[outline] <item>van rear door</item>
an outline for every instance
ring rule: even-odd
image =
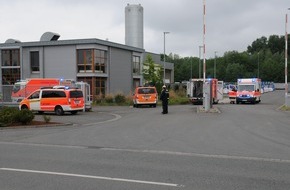
[[[79,108],[83,109],[84,107],[84,101],[83,92],[80,90],[70,90],[69,93],[69,101],[72,109],[76,109]]]

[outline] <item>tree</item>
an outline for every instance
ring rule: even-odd
[[[155,86],[158,84],[162,84],[163,79],[162,81],[161,73],[163,69],[160,65],[155,64],[155,62],[153,60],[151,55],[147,55],[146,59],[144,63],[143,72],[143,78],[145,79],[145,83]]]
[[[228,82],[232,82],[237,81],[237,78],[247,78],[258,77],[258,72],[260,78],[264,81],[284,82],[285,62],[285,36],[272,35],[268,38],[264,36],[256,39],[248,48],[247,51],[241,52],[235,51],[231,51],[225,52],[223,56],[217,58],[216,71],[216,75],[218,80],[222,80]],[[183,58],[171,53],[166,59],[168,61],[174,63],[174,81],[179,82],[189,79],[191,74],[194,79],[199,75],[199,58],[195,57],[187,57]],[[214,77],[214,58],[206,59],[206,77]],[[288,47],[290,47],[290,40],[288,40]],[[290,51],[290,48],[288,48],[288,56]],[[288,39],[290,39],[290,34],[288,34]],[[288,61],[288,69],[289,67],[289,58]],[[201,75],[203,72],[201,67]]]
[[[284,73],[285,69],[284,62],[284,53],[279,54],[278,52],[274,54],[273,55],[270,49],[266,52],[265,56],[265,60],[262,64],[260,68],[261,68],[261,78],[265,81],[282,82],[284,79]]]
[[[253,42],[251,46],[248,46],[248,52],[252,54],[252,53],[267,49],[268,46],[267,45],[268,41],[266,37],[265,36],[261,36],[263,37],[257,39]]]
[[[244,67],[238,63],[232,63],[234,64],[229,64],[226,69],[226,72],[227,74],[225,78],[225,81],[232,82],[238,81],[237,80],[237,78],[243,78],[244,76],[243,77],[244,71]]]
[[[271,51],[273,55],[274,54],[278,52],[279,53],[280,53],[284,50],[285,44],[285,40],[284,36],[279,37],[278,35],[271,35],[269,38],[268,43],[268,47]]]

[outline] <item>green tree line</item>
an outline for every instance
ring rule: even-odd
[[[239,78],[247,78],[260,77],[262,81],[285,82],[285,36],[272,35],[268,37],[263,36],[253,41],[251,45],[248,46],[246,51],[242,52],[232,51],[225,52],[223,56],[212,58],[206,60],[206,77],[214,78],[214,66],[216,60],[216,79],[228,82],[235,82]],[[197,57],[186,57],[182,58],[178,55],[170,53],[169,55],[166,55],[166,61],[174,63],[174,75],[175,82],[187,81],[191,78],[199,78],[199,76],[203,77],[203,60],[201,60]],[[288,40],[288,56],[290,46]],[[290,39],[290,35],[288,35],[288,39]],[[161,55],[162,59],[163,61],[163,55]],[[289,60],[288,62],[288,69],[289,67]],[[199,64],[200,66],[200,73],[199,70]]]

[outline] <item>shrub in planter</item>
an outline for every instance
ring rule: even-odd
[[[113,95],[109,94],[105,96],[105,102],[108,103],[113,103],[114,101],[114,99]]]
[[[17,114],[19,111],[18,109],[9,107],[5,107],[0,110],[0,126],[8,126],[12,124],[12,123],[16,121],[16,118]]]
[[[127,105],[133,105],[133,96],[131,95],[127,95],[125,98],[127,99],[125,100]]]
[[[98,104],[102,103],[104,98],[103,95],[96,95],[94,99],[94,103]]]
[[[126,102],[126,98],[125,95],[124,95],[120,93],[118,94],[116,94],[115,97],[115,101],[117,104],[121,104]]]
[[[16,121],[19,122],[24,125],[28,124],[33,120],[35,116],[34,116],[33,112],[27,109],[23,109],[25,110],[21,110],[17,113],[16,117]]]
[[[43,118],[46,123],[49,123],[51,119],[51,117],[46,115],[43,115]]]

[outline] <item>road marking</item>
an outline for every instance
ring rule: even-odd
[[[52,144],[41,144],[33,143],[17,142],[0,142],[0,144],[7,145],[23,145],[28,146],[43,147],[48,147],[63,148],[67,148],[82,149],[86,149],[88,148],[84,146],[70,145],[60,145],[54,144],[56,145]]]
[[[102,150],[119,151],[123,151],[141,153],[162,154],[184,156],[200,157],[207,158],[211,158],[226,159],[239,160],[258,161],[270,162],[281,163],[290,163],[290,160],[281,159],[263,158],[255,157],[237,156],[225,155],[207,154],[192,153],[180,152],[167,151],[149,150],[143,150],[127,149],[109,148],[99,148]]]
[[[120,115],[111,113],[106,113],[107,114],[115,116],[115,118],[108,120],[98,122],[92,123],[84,124],[81,126],[88,126],[101,124],[111,122],[118,120],[122,118]],[[100,113],[104,113],[106,112],[98,112]]]
[[[107,151],[122,151],[126,152],[145,153],[165,155],[187,156],[196,157],[208,158],[227,159],[237,160],[256,161],[272,162],[279,163],[290,163],[290,160],[284,159],[271,158],[251,157],[243,156],[239,156],[212,154],[203,154],[197,153],[179,152],[170,151],[154,150],[148,150],[128,149],[117,148],[103,147],[85,146],[63,145],[43,144],[28,143],[16,142],[0,142],[0,144],[13,145],[21,145],[47,147],[66,148],[87,149],[95,149]]]
[[[0,170],[6,171],[19,172],[30,173],[43,174],[52,175],[67,176],[74,177],[87,178],[103,180],[117,181],[122,182],[136,183],[162,186],[181,187],[185,187],[182,185],[170,183],[157,182],[149,181],[136,180],[120,178],[116,178],[97,176],[89,175],[85,175],[68,173],[52,172],[48,171],[30,170],[25,169],[7,168],[0,168]]]

